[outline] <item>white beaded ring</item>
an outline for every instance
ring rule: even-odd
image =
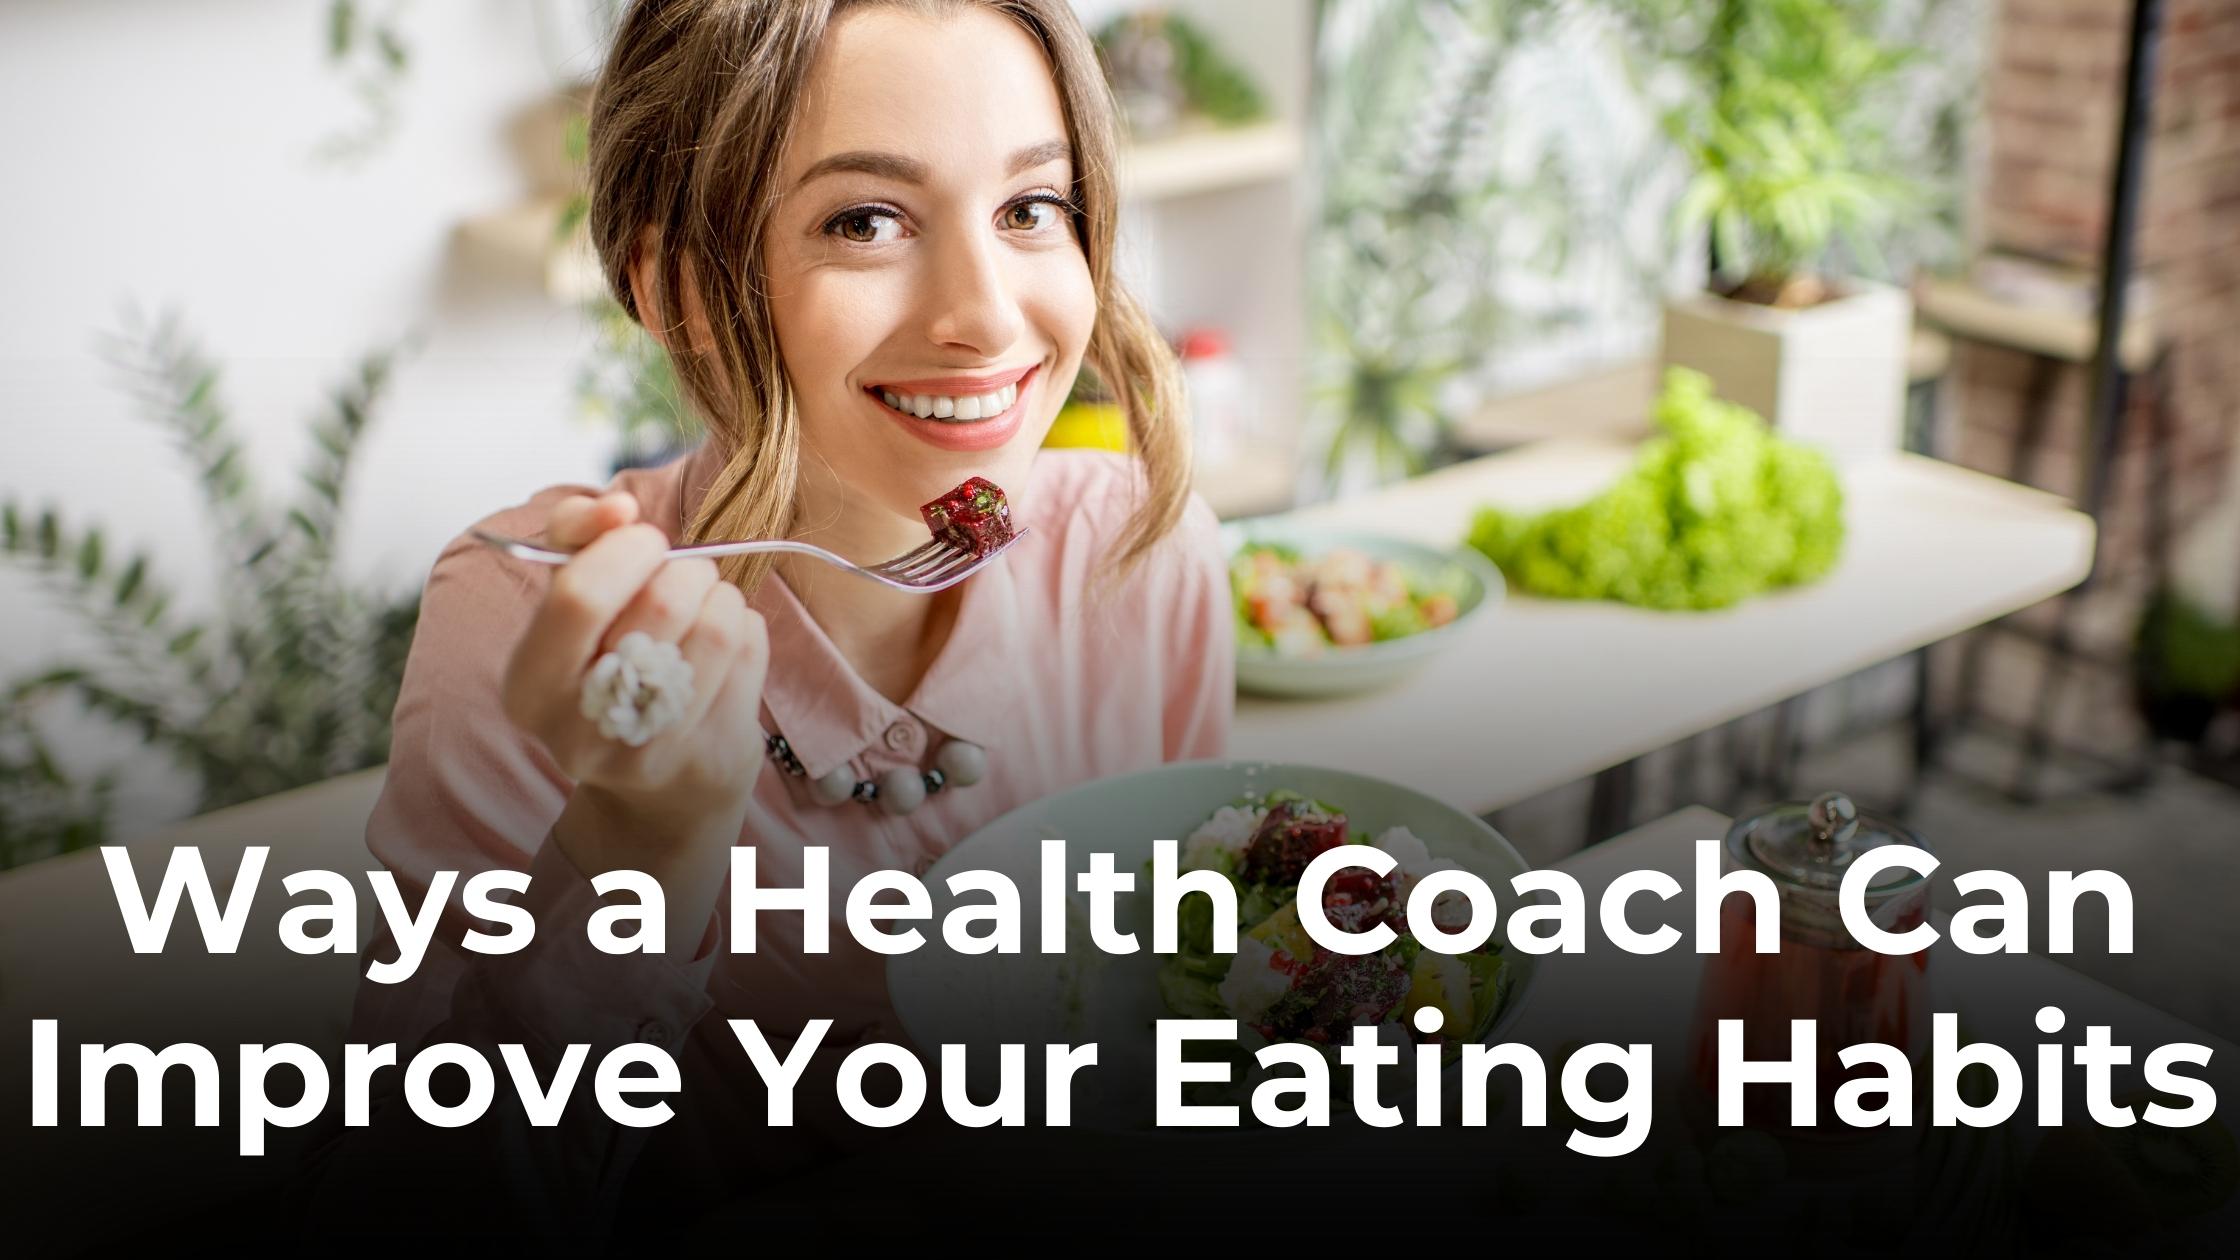
[[[676,725],[691,702],[694,692],[693,670],[675,643],[658,640],[641,631],[632,631],[596,661],[583,679],[579,707],[584,717],[596,723],[600,735],[639,748],[664,731]]]

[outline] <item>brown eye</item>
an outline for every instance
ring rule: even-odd
[[[824,229],[827,234],[837,236],[849,242],[863,244],[878,243],[896,238],[899,226],[895,214],[887,210],[875,208],[863,208],[843,212],[828,222]]]
[[[1049,225],[1056,218],[1056,207],[1047,202],[1037,201],[1017,202],[1006,211],[1005,225],[1010,228],[1025,231],[1032,231]]]

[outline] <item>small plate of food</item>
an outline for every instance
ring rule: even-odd
[[[1237,677],[1240,690],[1276,696],[1324,696],[1371,689],[1393,682],[1460,637],[1464,626],[1489,611],[1504,595],[1501,574],[1469,548],[1446,550],[1402,539],[1272,517],[1229,524],[1224,530],[1237,618]]]

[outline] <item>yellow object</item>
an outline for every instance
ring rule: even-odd
[[[1247,932],[1248,936],[1299,961],[1311,959],[1315,952],[1315,944],[1299,920],[1296,902],[1286,904]]]
[[[1416,1009],[1427,1006],[1439,1008],[1443,1017],[1442,1028],[1450,1039],[1469,1034],[1473,1010],[1467,967],[1454,957],[1435,953],[1427,949],[1417,955],[1412,968],[1410,988],[1403,1000],[1403,1016],[1412,1021]]]
[[[1125,453],[1131,448],[1124,415],[1116,404],[1072,402],[1061,408],[1044,443],[1045,448],[1093,448]]]

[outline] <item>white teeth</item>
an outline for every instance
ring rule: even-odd
[[[992,392],[975,396],[949,396],[926,394],[899,394],[891,390],[880,390],[880,397],[890,408],[922,418],[936,418],[948,420],[971,421],[1000,416],[1016,403],[1019,393],[1017,382]]]

